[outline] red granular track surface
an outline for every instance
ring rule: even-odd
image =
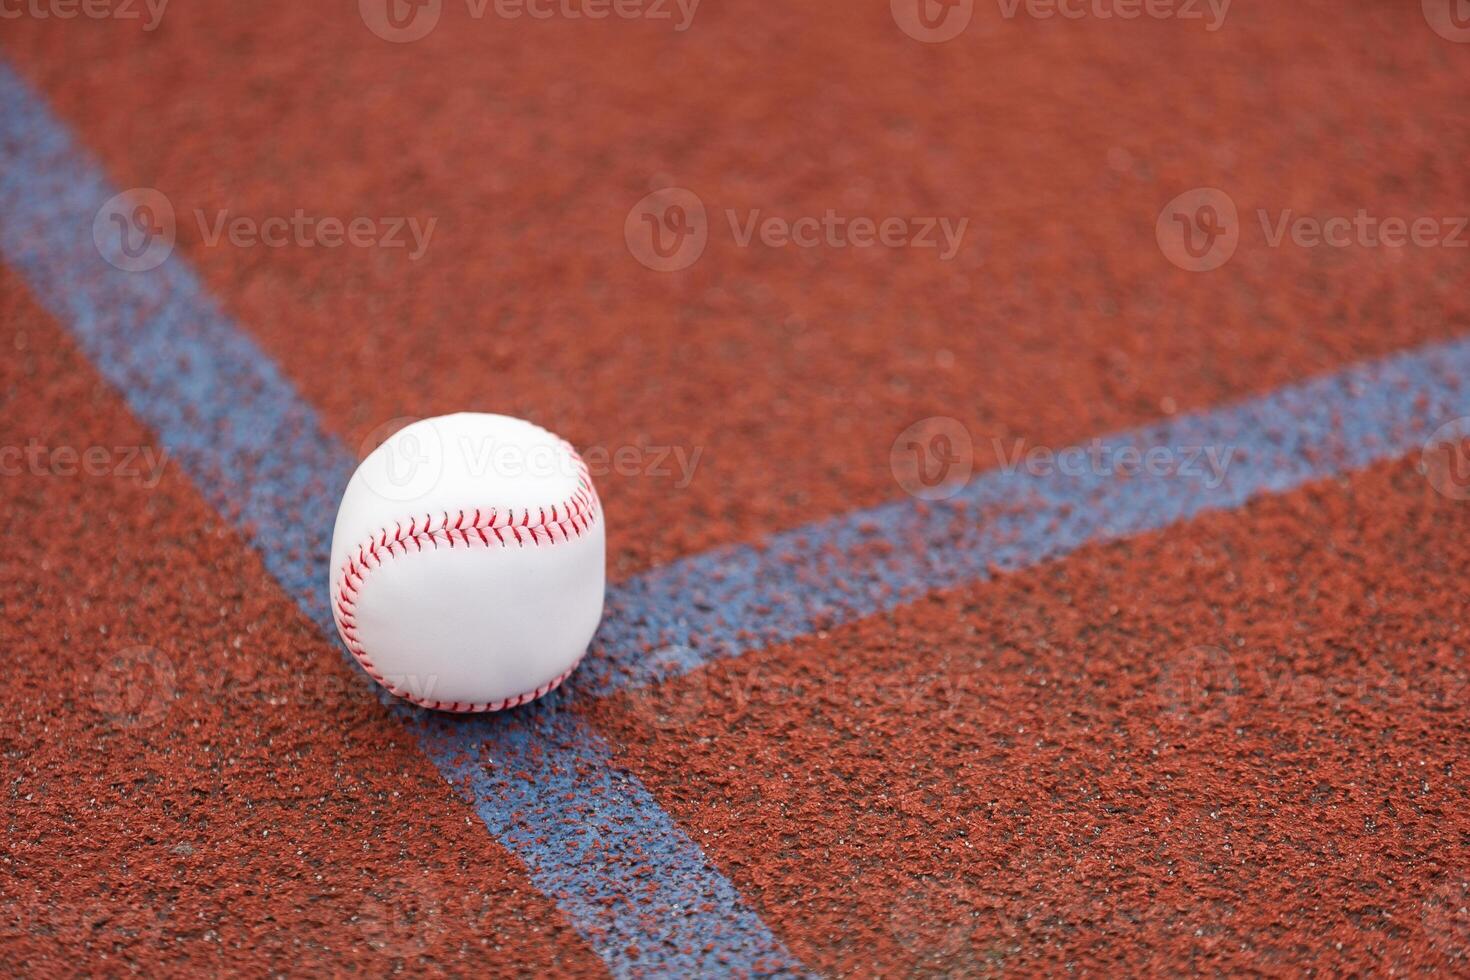
[[[1465,254],[1446,249],[1268,249],[1254,213],[1448,215],[1465,211],[1467,52],[1426,30],[1416,2],[1237,4],[1218,34],[1185,23],[1003,22],[988,8],[956,42],[921,46],[896,31],[884,3],[708,4],[686,34],[643,23],[452,21],[411,46],[378,42],[347,5],[271,2],[171,6],[157,33],[86,21],[6,21],[0,47],[123,186],[157,186],[180,212],[180,251],[345,441],[355,445],[390,419],[470,408],[526,415],[585,446],[670,445],[703,452],[694,481],[602,475],[613,579],[704,548],[895,497],[888,446],[916,418],[953,415],[975,432],[979,465],[993,463],[992,436],[1059,445],[1466,330]],[[823,972],[1455,969],[1470,943],[1465,907],[1464,511],[1401,463],[977,587],[587,708],[635,772],[798,956]],[[597,974],[603,967],[176,470],[154,490],[120,479],[5,477],[0,636],[13,668],[0,702],[7,787],[0,947],[32,973],[448,969]],[[4,444],[135,445],[150,438],[7,272],[0,270],[0,423]],[[923,252],[736,248],[723,209],[772,214],[965,215],[972,226],[954,262]],[[207,247],[192,220],[193,209],[248,215],[433,216],[439,223],[428,253]],[[634,262],[621,238],[629,207],[665,183],[698,192],[716,228],[705,256],[686,272],[659,276]],[[1243,244],[1224,270],[1196,276],[1167,264],[1152,237],[1164,202],[1197,185],[1225,188],[1242,208]],[[165,697],[128,701],[116,679],[160,676]],[[422,929],[381,926],[384,908],[423,907]]]
[[[419,43],[391,46],[370,35],[350,8],[279,1],[177,5],[155,33],[20,21],[3,48],[102,157],[119,186],[157,186],[179,210],[181,246],[209,284],[353,445],[393,418],[487,407],[536,419],[582,447],[651,444],[703,449],[697,480],[681,492],[672,479],[604,477],[615,574],[894,494],[886,453],[897,432],[925,415],[954,415],[975,431],[984,463],[992,436],[1065,443],[1464,329],[1470,321],[1461,254],[1446,249],[1268,249],[1253,212],[1455,214],[1465,199],[1464,52],[1428,31],[1416,4],[1238,4],[1219,33],[1181,22],[1003,22],[990,7],[952,44],[920,45],[897,31],[885,3],[708,3],[683,35],[649,22],[471,21],[460,10]],[[737,248],[722,214],[726,208],[792,217],[815,213],[969,216],[972,228],[953,262],[926,251]],[[192,210],[243,215],[437,216],[431,250],[415,264],[400,251],[205,247]],[[1178,192],[1204,184],[1230,191],[1246,225],[1238,257],[1216,276],[1187,274],[1164,261],[1153,238],[1156,215]],[[651,274],[628,255],[621,232],[630,207],[662,182],[692,188],[707,204],[715,230],[704,258],[680,275]]]
[[[464,806],[373,693],[270,579],[252,552],[198,497],[181,473],[170,465],[155,489],[146,480],[21,475],[0,480],[7,530],[0,568],[0,642],[10,661],[0,712],[6,783],[4,874],[0,878],[0,948],[20,975],[282,973],[381,972],[395,960],[461,970],[597,972],[598,962]],[[6,270],[0,273],[0,403],[7,446],[33,439],[46,446],[148,446],[150,438]]]
[[[1401,973],[1460,965],[1470,937],[1466,912],[1467,690],[1465,577],[1470,571],[1466,508],[1431,492],[1410,460],[1140,539],[1087,549],[1065,560],[776,649],[597,706],[596,718],[622,748],[621,761],[648,784],[814,968],[851,975],[992,971],[1137,975],[1144,972],[1277,973],[1308,965],[1328,973]]]

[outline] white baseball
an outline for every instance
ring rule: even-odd
[[[529,422],[501,415],[464,413],[418,421],[400,430],[365,458],[346,487],[333,534],[330,589],[333,615],[344,643],[370,675],[393,694],[432,709],[463,712],[494,711],[531,701],[560,685],[584,655],[600,619],[603,607],[605,534],[601,506],[584,462],[566,441]]]

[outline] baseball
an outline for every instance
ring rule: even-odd
[[[343,642],[370,676],[395,695],[430,709],[462,712],[496,711],[538,698],[561,684],[582,658],[598,624],[603,608],[605,534],[600,503],[584,462],[567,442],[532,423],[502,415],[463,413],[418,421],[398,431],[363,460],[346,487],[335,524],[330,567],[331,610]]]

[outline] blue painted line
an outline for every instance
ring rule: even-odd
[[[471,782],[482,817],[616,972],[794,971],[798,966],[635,780],[609,765],[607,746],[564,708],[569,698],[602,696],[696,669],[704,664],[895,608],[938,588],[960,586],[1067,554],[1087,544],[1142,533],[1401,456],[1417,448],[1439,423],[1470,412],[1470,341],[1455,341],[1391,356],[1226,406],[1103,438],[1104,450],[1209,447],[1234,454],[1217,484],[1209,472],[1132,476],[991,471],[951,500],[932,504],[898,501],[781,532],[758,544],[723,548],[651,571],[615,587],[593,651],[565,690],[531,709],[457,724],[404,711],[446,777]],[[109,195],[93,167],[28,91],[0,64],[0,95],[9,96],[0,125],[0,248],[201,486],[213,504],[249,531],[273,572],[325,630],[331,627],[316,584],[337,495],[351,464],[268,360],[220,313],[177,259],[150,274],[116,274],[99,262],[88,235],[92,210]],[[650,908],[661,910],[656,923],[642,922]],[[567,820],[568,810],[602,820]]]
[[[310,407],[264,352],[220,309],[179,254],[148,272],[122,272],[104,261],[92,236],[93,215],[114,193],[97,165],[25,83],[0,61],[0,254],[28,280],[34,292],[195,483],[208,502],[246,534],[272,574],[327,635],[336,637],[326,605],[326,567],[336,504],[355,464],[346,450],[326,433]],[[616,975],[800,974],[801,967],[637,780],[613,767],[605,741],[555,697],[533,709],[451,723],[392,701],[392,708],[415,730],[426,753],[450,781],[468,777],[475,783],[477,813]],[[464,763],[483,754],[492,761],[491,771]]]
[[[1220,459],[1232,452],[1219,480],[1208,466],[1189,474],[1186,453],[1173,452],[1177,472],[1121,478],[1105,467],[1074,475],[998,469],[983,473],[952,499],[925,505],[908,499],[842,515],[771,536],[759,545],[730,546],[650,571],[615,588],[594,651],[570,684],[576,695],[596,697],[687,672],[707,663],[893,609],[933,591],[987,580],[995,570],[1016,570],[1065,555],[1085,545],[1163,528],[1207,511],[1236,508],[1259,495],[1275,494],[1406,454],[1419,447],[1439,423],[1470,414],[1470,340],[1458,340],[1386,357],[1226,406],[1102,438],[1098,447],[1112,460],[1124,449],[1212,447]]]

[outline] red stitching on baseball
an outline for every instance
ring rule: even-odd
[[[534,545],[556,543],[555,529],[560,529],[565,543],[591,529],[599,507],[585,463],[569,444],[562,442],[578,469],[578,490],[567,500],[552,507],[549,521],[544,507],[538,507],[537,523],[531,524],[531,510],[527,508],[517,524],[514,509],[489,508],[482,521],[481,509],[476,509],[468,529],[464,528],[465,510],[458,511],[458,518],[451,527],[449,512],[445,511],[437,525],[429,514],[419,530],[416,515],[411,516],[407,538],[422,553],[424,537],[437,549],[441,535],[452,549],[457,534],[466,546],[473,546],[469,531],[474,530],[485,548],[493,545],[485,530],[490,530],[501,548],[509,547],[501,529],[509,531],[520,548],[526,546],[521,536],[523,529]],[[333,605],[333,613],[345,644],[358,663],[376,682],[399,698],[432,710],[463,713],[499,711],[533,701],[558,688],[580,663],[581,657],[560,675],[534,690],[494,702],[478,703],[434,701],[420,698],[397,687],[377,672],[356,633],[355,603],[369,571],[381,568],[385,561],[378,548],[386,549],[389,557],[398,557],[398,547],[409,553],[402,522],[395,522],[395,535],[390,542],[386,526],[368,537],[353,558],[351,548],[336,580],[338,596]],[[546,536],[545,543],[536,539],[538,531]],[[558,519],[558,506],[564,514]]]

